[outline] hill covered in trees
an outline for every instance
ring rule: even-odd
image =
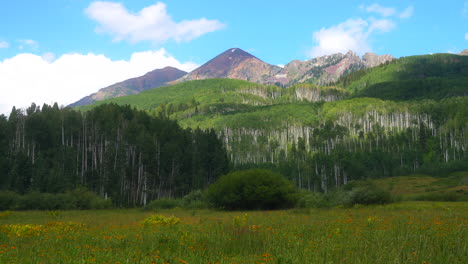
[[[171,86],[146,91],[138,95],[117,98],[80,108],[85,111],[104,103],[130,104],[153,115],[175,120],[184,128],[214,129],[224,143],[231,161],[236,168],[253,167],[267,167],[277,169],[294,181],[300,187],[318,191],[326,191],[331,187],[345,184],[351,180],[372,177],[383,177],[403,174],[424,169],[430,170],[466,167],[468,139],[466,133],[468,126],[468,100],[465,96],[468,92],[468,57],[446,54],[438,54],[402,58],[377,67],[349,74],[333,85],[322,87],[311,84],[299,84],[285,88],[269,85],[262,85],[239,80],[213,79],[186,82]]]
[[[58,193],[74,189],[80,186],[88,188],[103,197],[111,199],[116,205],[125,206],[142,205],[155,198],[186,195],[190,191],[203,188],[227,171],[228,165],[225,149],[213,130],[197,130],[183,129],[174,121],[149,115],[145,112],[136,110],[129,106],[119,106],[115,104],[107,104],[83,113],[68,108],[60,109],[57,104],[53,106],[45,105],[41,108],[33,104],[24,112],[14,108],[8,118],[0,114],[0,189],[14,191],[21,194],[34,191],[45,193]]]

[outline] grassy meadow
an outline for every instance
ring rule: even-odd
[[[175,263],[364,263],[464,263],[468,257],[467,237],[468,233],[468,202],[405,202],[383,206],[323,209],[297,209],[277,211],[224,212],[220,211],[175,209],[154,211],[146,211],[135,209],[84,211],[33,211],[1,212],[0,217],[0,263]]]

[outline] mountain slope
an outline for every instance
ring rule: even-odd
[[[173,67],[166,67],[162,69],[157,69],[150,72],[142,76],[126,80],[101,89],[96,93],[89,95],[70,105],[70,107],[92,104],[93,102],[111,98],[129,95],[136,94],[142,91],[163,86],[169,82],[177,79],[186,74],[186,72]]]
[[[397,100],[428,99],[440,99],[445,97],[458,96],[464,96],[468,94],[468,57],[464,56],[449,54],[435,54],[431,55],[413,56],[401,58],[391,63],[372,68],[359,71],[350,74],[340,79],[336,84],[342,87],[353,92],[355,96],[362,97],[375,97],[385,99]]]
[[[279,72],[281,68],[264,62],[252,55],[238,48],[233,48],[227,50],[175,82],[177,83],[186,81],[216,78],[225,78],[246,80],[251,82],[262,83],[267,83],[270,76],[273,76]]]

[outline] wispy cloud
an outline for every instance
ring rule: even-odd
[[[224,24],[217,20],[211,20],[204,18],[193,20],[185,20],[178,22],[173,21],[172,17],[166,12],[166,4],[159,2],[144,8],[137,13],[130,13],[121,3],[98,1],[90,4],[85,10],[87,16],[98,23],[96,31],[102,33],[107,33],[113,36],[115,41],[128,40],[133,43],[144,41],[151,41],[155,43],[161,43],[172,39],[178,42],[185,41],[189,41],[211,32],[224,28]]]
[[[41,56],[28,53],[19,54],[11,58],[0,61],[0,87],[9,87],[2,91],[0,98],[0,114],[5,114],[9,112],[13,105],[23,108],[29,106],[32,101],[38,104],[57,102],[66,105],[109,85],[134,77],[140,76],[150,71],[168,66],[172,66],[187,71],[194,70],[198,65],[192,62],[181,62],[176,59],[164,49],[133,53],[129,60],[112,60],[104,55],[71,53],[62,55],[55,60],[55,55],[46,53]]]
[[[465,40],[468,40],[468,33],[465,33]]]
[[[400,18],[403,19],[409,18],[413,15],[414,11],[414,7],[412,6],[408,6],[407,8],[402,11],[399,15]]]
[[[396,9],[391,7],[385,7],[380,5],[376,3],[373,4],[369,6],[360,6],[368,12],[372,13],[376,13],[382,16],[386,17],[394,15],[396,13]]]
[[[17,41],[20,43],[19,48],[21,50],[25,49],[26,47],[30,48],[34,50],[37,50],[39,47],[39,43],[36,41],[29,39],[22,39]]]
[[[9,43],[5,41],[0,41],[0,48],[8,48],[9,47]]]

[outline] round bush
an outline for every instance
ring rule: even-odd
[[[353,189],[350,196],[350,201],[351,205],[362,204],[362,205],[379,204],[383,204],[390,203],[392,200],[390,193],[378,187],[373,184],[366,183]]]
[[[273,172],[268,170],[258,169],[251,169],[249,170],[237,171],[223,176],[215,183],[210,186],[207,191],[207,198],[210,203],[216,207],[231,210],[235,210],[244,209],[248,210],[257,209],[273,209],[293,207],[297,199],[297,190],[292,183],[279,174]]]

